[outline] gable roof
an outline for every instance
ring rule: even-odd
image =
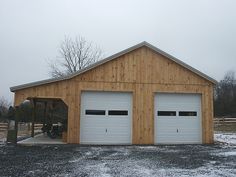
[[[178,59],[165,52],[154,46],[145,41],[138,44],[124,50],[108,57],[84,68],[74,73],[63,77],[48,79],[30,83],[25,84],[11,87],[10,90],[13,92],[23,89],[36,86],[47,84],[60,81],[67,80],[79,75],[94,68],[103,64],[114,59],[119,57],[132,51],[141,47],[147,47],[160,54],[168,58],[178,64],[198,75],[203,78],[209,81],[214,84],[218,83],[217,82],[216,80],[210,77],[196,69]]]

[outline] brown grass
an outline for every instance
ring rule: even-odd
[[[214,129],[215,131],[226,132],[236,132],[236,123],[228,123],[216,124],[215,122]]]

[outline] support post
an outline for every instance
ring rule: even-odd
[[[52,105],[51,116],[52,124],[53,126],[54,118],[54,102],[52,100]]]
[[[45,127],[46,120],[47,110],[47,102],[44,102],[44,114],[43,123],[43,127]]]
[[[31,100],[33,101],[33,109],[32,120],[31,133],[31,137],[34,137],[34,125],[36,117],[36,100],[35,99]]]
[[[14,135],[15,133],[14,138],[14,144],[17,145],[17,138],[18,128],[19,114],[19,108],[17,105],[15,108],[15,121],[14,130],[15,128]]]

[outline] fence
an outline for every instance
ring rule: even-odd
[[[236,118],[228,118],[225,117],[221,118],[214,118],[214,129],[217,131],[234,132],[236,132]]]
[[[29,135],[31,134],[32,124],[33,123],[29,123],[19,122],[18,125],[18,135],[20,136]],[[34,127],[34,132],[37,133],[41,132],[41,127],[42,129],[43,124],[35,124]]]
[[[6,141],[6,139],[8,128],[8,123],[0,123],[0,143],[2,143]]]
[[[28,123],[20,122],[18,124],[18,136],[22,136],[31,135],[31,133],[32,123]],[[2,143],[6,141],[8,129],[9,128],[12,126],[14,126],[14,124],[12,125],[8,125],[8,123],[0,123],[0,143]],[[36,124],[35,123],[34,128],[36,134],[40,132],[41,132],[41,127],[42,129],[43,124]]]
[[[236,123],[236,118],[228,118],[222,117],[224,118],[214,118],[214,123],[217,124],[225,124]]]

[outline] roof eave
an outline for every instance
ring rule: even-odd
[[[43,80],[29,83],[16,86],[10,87],[10,91],[13,92],[24,89],[31,87],[42,85],[48,84],[64,80],[68,79],[68,76],[66,77],[55,78]]]

